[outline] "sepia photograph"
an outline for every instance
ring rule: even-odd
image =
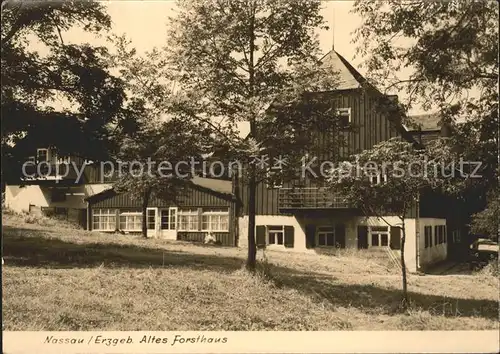
[[[268,353],[275,352],[499,352],[499,309],[500,159],[498,91],[499,51],[499,2],[491,0],[188,0],[100,1],[2,0],[1,39],[2,328],[5,353],[56,352]]]

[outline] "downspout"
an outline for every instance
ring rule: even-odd
[[[91,227],[90,229],[91,223],[91,206],[90,202],[87,201],[87,214],[86,227],[87,231],[91,231]]]
[[[420,226],[419,228],[420,220],[419,222],[420,216],[420,193],[417,194],[416,203],[416,208],[415,229],[416,250],[416,272],[420,271]]]

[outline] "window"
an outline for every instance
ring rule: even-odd
[[[198,209],[180,209],[178,212],[178,216],[179,230],[182,231],[198,231],[199,229],[199,216]]]
[[[55,215],[64,216],[68,216],[68,208],[62,207],[55,207],[54,209]]]
[[[162,230],[175,230],[176,228],[176,208],[171,208],[169,209],[165,209],[161,210],[160,220],[161,224],[161,226],[160,226]]]
[[[283,226],[267,226],[268,238],[268,242],[266,242],[270,245],[274,244],[277,245],[284,245],[284,230]]]
[[[433,247],[432,246],[432,227],[430,226],[424,226],[424,232],[425,244],[425,248]]]
[[[318,243],[319,246],[335,246],[335,236],[334,227],[332,226],[320,226],[322,227],[318,227],[317,233]]]
[[[142,228],[142,213],[138,212],[122,212],[124,213],[120,213],[120,230],[129,231],[140,231]]]
[[[351,121],[351,108],[341,108],[337,110],[337,116],[340,122],[340,125],[345,127],[348,126]]]
[[[445,225],[435,225],[434,229],[435,231],[435,245],[445,243]]]
[[[63,189],[56,189],[56,188],[51,190],[51,202],[62,202],[66,201],[66,191]]]
[[[319,226],[316,230],[316,241],[317,239],[316,245],[321,246],[343,248],[345,247],[345,225],[341,224],[331,225]]]
[[[446,243],[446,226],[444,225],[436,225],[435,228],[435,237],[436,239],[435,244],[442,244]]]
[[[271,189],[280,188],[283,186],[283,183],[281,175],[282,171],[280,170],[277,170],[273,171],[268,171],[266,174],[267,184],[267,188]]]
[[[47,162],[49,159],[48,153],[48,149],[37,149],[37,163],[43,162]]]
[[[373,175],[369,176],[370,183],[373,185],[382,184],[387,182],[387,175],[377,174],[378,175]]]
[[[385,247],[389,246],[389,230],[387,226],[371,226],[370,229],[370,236],[371,240],[370,245],[372,247]]]
[[[70,157],[68,156],[58,156],[56,160],[58,164],[69,164],[70,162]]]
[[[152,230],[156,229],[156,209],[147,209],[147,229]]]
[[[223,209],[212,209],[204,210],[202,214],[202,225],[201,229],[204,231],[229,231],[229,214],[228,209],[221,208]]]
[[[96,209],[92,213],[93,230],[108,231],[116,231],[116,213],[115,209]]]
[[[460,234],[461,234],[460,230],[456,230],[452,231],[452,242],[455,243],[460,243],[461,239],[460,238]]]

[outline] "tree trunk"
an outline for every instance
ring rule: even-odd
[[[403,294],[402,303],[402,307],[405,311],[407,309],[409,302],[408,304],[407,282],[407,274],[405,260],[405,245],[406,235],[404,218],[402,218],[402,228],[401,249],[401,260],[402,280]]]
[[[142,209],[142,234],[143,238],[147,238],[147,208],[149,203],[149,199],[151,194],[151,188],[147,188],[144,192],[143,196]]]
[[[256,264],[256,242],[255,238],[256,216],[256,167],[254,163],[250,163],[249,168],[249,191],[248,214],[248,256],[246,264],[246,268],[251,272],[255,272]],[[251,9],[252,15],[250,20],[249,33],[249,85],[250,97],[252,97],[254,92],[254,62],[255,40],[255,4],[249,5],[253,7]],[[256,118],[253,113],[250,120],[250,136],[254,138],[256,137]]]
[[[247,270],[254,272],[256,267],[256,242],[255,238],[256,218],[256,176],[255,165],[251,163],[249,170],[250,174],[249,179],[249,191],[248,214],[248,256],[247,260],[246,265]]]

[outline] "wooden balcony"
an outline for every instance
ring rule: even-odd
[[[282,188],[279,190],[278,203],[278,208],[282,210],[285,209],[291,210],[296,209],[351,209],[355,207],[351,204],[346,202],[345,199],[335,194],[331,191],[325,188]]]

